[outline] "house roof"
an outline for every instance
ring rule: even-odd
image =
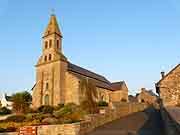
[[[117,82],[111,83],[111,86],[113,90],[121,90],[123,86],[125,83],[124,81],[119,81],[121,82]]]
[[[179,67],[180,67],[180,64],[179,64],[175,67],[168,73],[155,84],[158,85],[166,78],[175,70]]]
[[[12,101],[12,97],[11,96],[7,96],[5,93],[5,97],[6,101]]]

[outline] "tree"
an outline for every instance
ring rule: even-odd
[[[13,109],[16,113],[25,113],[30,110],[29,109],[29,108],[32,101],[32,97],[30,93],[26,91],[24,92],[20,92],[12,95]]]
[[[84,109],[91,113],[95,113],[97,110],[97,104],[95,100],[96,98],[97,100],[98,94],[96,88],[95,82],[93,80],[86,78],[87,79],[83,79],[85,78],[81,79],[80,84],[80,91],[83,96],[83,101],[82,99],[81,105],[83,108]]]

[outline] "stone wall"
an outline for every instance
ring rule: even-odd
[[[148,106],[146,104],[130,103],[132,104],[126,103],[113,103],[114,109],[106,109],[105,114],[97,114],[89,116],[89,118],[87,120],[80,123],[80,135],[84,135],[84,134],[94,130],[96,128],[112,121],[129,115],[133,113],[138,112],[145,110]]]
[[[173,106],[180,103],[180,66],[178,66],[174,69],[166,76],[157,84],[157,87],[159,87],[159,92],[161,99],[162,99],[165,106]]]
[[[105,113],[103,114],[95,114],[87,116],[84,121],[83,121],[79,123],[70,124],[58,125],[46,125],[38,126],[37,129],[37,135],[83,135],[92,131],[96,128],[112,121],[126,116],[131,114],[137,112],[145,110],[148,106],[146,104],[132,103],[113,103],[111,107],[112,107],[112,109],[108,108],[102,108],[105,109]],[[4,134],[0,134],[1,135],[19,135],[16,133],[2,133]]]

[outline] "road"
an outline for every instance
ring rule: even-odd
[[[160,112],[154,108],[149,108],[143,112],[139,112],[117,120],[100,127],[96,129],[91,133],[87,134],[88,135],[164,135],[164,129],[162,121],[160,114]]]

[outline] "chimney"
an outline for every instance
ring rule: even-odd
[[[161,73],[161,77],[164,78],[165,74],[165,72],[163,70]]]

